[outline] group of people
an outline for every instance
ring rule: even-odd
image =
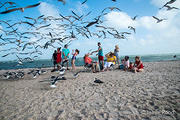
[[[131,62],[129,62],[129,56],[125,56],[125,58],[121,60],[121,64],[120,65],[119,56],[119,48],[116,44],[114,51],[115,52],[110,52],[105,55],[106,59],[107,60],[104,60],[103,49],[100,42],[98,42],[98,48],[97,50],[90,53],[85,54],[84,59],[84,66],[88,68],[91,68],[94,73],[100,71],[106,71],[112,68],[114,68],[115,65],[118,64],[119,68],[125,70],[134,71],[135,73],[138,72],[142,72],[144,68],[142,61],[141,61],[139,56],[137,56],[136,55],[134,64]],[[53,56],[54,66],[54,70],[56,65],[57,65],[57,69],[59,69],[64,66],[65,62],[67,65],[67,70],[69,70],[68,66],[69,64],[69,60],[70,52],[67,45],[65,45],[61,53],[61,48],[58,48],[57,51],[55,49]],[[76,57],[79,53],[79,50],[77,49],[74,51],[73,49],[72,54],[71,64],[72,66],[72,70],[76,70],[75,62],[76,58]],[[90,56],[94,54],[94,53],[98,53],[96,54],[98,57],[98,61],[93,61],[93,60]]]
[[[58,70],[62,67],[63,67],[66,62],[67,68],[68,71],[69,69],[69,62],[70,50],[68,49],[68,45],[65,45],[63,49],[62,50],[61,52],[61,48],[57,48],[57,51],[55,50],[52,57],[54,66],[54,71],[57,64],[57,70]],[[72,54],[72,60],[71,58],[72,69],[75,70],[75,63],[76,57],[79,53],[79,50],[77,49],[74,51],[73,49]]]

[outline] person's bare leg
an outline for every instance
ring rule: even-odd
[[[72,70],[75,70],[75,60],[72,60],[71,62],[72,66]]]
[[[104,69],[104,61],[102,61],[102,65]]]
[[[66,65],[67,63],[67,70],[69,70],[68,65],[69,65],[69,61],[67,61]]]
[[[134,73],[137,73],[137,68],[134,68]]]
[[[141,69],[136,70],[139,72],[143,72],[145,70]]]

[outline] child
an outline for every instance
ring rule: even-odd
[[[121,65],[119,65],[119,69],[124,69],[124,65],[125,59],[121,59]]]
[[[120,69],[127,70],[129,67],[129,56],[125,56],[125,58],[121,60],[122,64],[120,65]]]
[[[134,69],[133,69],[135,73],[138,72],[142,72],[144,68],[142,61],[141,61],[139,56],[136,56],[135,58]]]
[[[123,63],[124,67],[124,70],[127,70],[129,67],[129,56],[125,56],[124,61],[124,65]]]
[[[72,54],[72,56],[73,54],[71,63],[72,65],[72,69],[75,70],[76,70],[75,63],[76,57],[79,53],[79,50],[77,49],[75,50],[75,54],[73,49]]]
[[[129,70],[132,70],[133,68],[133,63],[131,62],[130,61]]]

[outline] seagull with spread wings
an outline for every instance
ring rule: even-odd
[[[166,7],[168,11],[174,9],[179,10],[179,8],[175,7],[173,7],[167,5],[163,7]]]
[[[169,1],[164,5],[159,9],[161,9],[168,5],[169,4],[174,4],[172,3],[176,2],[176,0],[171,0]]]
[[[38,4],[31,5],[24,7],[16,8],[8,10],[1,12],[0,13],[1,14],[5,14],[19,10],[23,12],[24,12],[24,9],[36,7],[40,5],[40,3],[36,3]]]
[[[164,20],[168,20],[166,19],[160,19],[154,16],[151,16],[158,21],[156,22],[159,23],[163,21]]]

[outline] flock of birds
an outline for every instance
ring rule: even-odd
[[[111,11],[123,11],[116,7],[107,7],[100,12],[100,14],[91,20],[88,20],[92,17],[88,17],[92,14],[92,10],[85,14],[79,14],[72,10],[70,15],[67,16],[60,13],[58,17],[41,15],[36,17],[24,16],[23,19],[15,22],[12,20],[0,20],[0,25],[3,25],[3,28],[0,28],[0,44],[4,49],[0,50],[0,52],[7,53],[0,57],[6,57],[10,55],[16,56],[18,60],[18,65],[23,65],[24,62],[32,62],[41,55],[43,54],[41,50],[44,49],[48,49],[49,47],[56,48],[62,46],[66,44],[70,45],[72,41],[73,41],[79,38],[84,38],[89,39],[93,37],[100,39],[112,38],[119,39],[123,39],[128,40],[128,35],[135,34],[136,32],[136,28],[132,26],[128,26],[127,31],[121,31],[112,27],[106,26],[105,23],[104,16],[108,14],[110,10]],[[23,12],[27,9],[37,7],[42,3],[39,3],[22,7],[18,5],[14,2],[9,1],[4,3],[0,2],[0,10],[4,9],[6,10],[1,11],[0,14],[8,14],[17,11]],[[159,9],[167,8],[168,11],[174,9],[180,10],[178,8],[170,6],[172,4],[177,0],[171,0],[164,5]],[[20,76],[23,76],[22,72],[18,73],[11,73],[7,72],[4,76],[16,76],[18,78],[23,78]],[[34,77],[43,73],[43,71],[39,70],[29,71],[29,74],[32,74]],[[160,18],[155,16],[151,16],[159,23],[168,19]],[[63,0],[57,0],[65,5],[67,1]],[[137,15],[132,18],[132,20],[136,20],[138,16]],[[88,0],[84,0],[81,4],[85,4]],[[110,0],[113,2],[118,2],[115,0]],[[56,78],[58,77],[52,78],[56,80],[60,78]],[[5,47],[3,46],[13,46],[11,47]],[[19,57],[23,55],[25,57]],[[11,77],[6,77],[9,78]]]
[[[26,74],[23,70],[21,70],[17,71],[16,72],[14,71],[12,72],[8,71],[1,75],[1,78],[7,80],[14,80],[23,79],[24,78]],[[43,70],[40,68],[38,69],[33,69],[28,72],[27,73],[27,74],[32,76],[32,78],[36,78],[39,74],[40,75],[47,73],[47,70]]]
[[[87,21],[92,12],[92,10],[86,14],[81,15],[77,13],[72,10],[71,12],[72,14],[68,16],[61,15],[60,13],[58,17],[41,15],[35,18],[28,16],[24,16],[24,19],[14,23],[12,20],[0,20],[0,25],[3,24],[3,27],[6,26],[6,29],[0,28],[0,46],[6,46],[10,45],[14,47],[0,50],[0,52],[8,52],[0,57],[6,57],[10,55],[14,55],[18,58],[18,63],[21,64],[26,61],[33,62],[34,59],[38,58],[38,56],[42,55],[41,49],[47,49],[50,47],[57,48],[57,45],[63,46],[65,44],[71,44],[72,41],[79,38],[84,37],[88,39],[95,37],[101,39],[111,38],[120,39],[128,39],[128,35],[132,34],[132,31],[136,34],[136,28],[132,26],[128,26],[129,31],[121,31],[116,29],[112,27],[106,26],[103,17],[109,13],[109,11],[122,11],[116,7],[108,7],[101,11],[99,15],[92,20],[91,21]],[[22,12],[26,9],[32,8],[34,7],[38,7],[41,3],[30,5],[23,7],[17,7],[18,5],[14,2],[6,2],[1,4],[0,8],[5,7],[5,11],[0,12],[0,14],[6,14],[17,11],[22,11]],[[168,8],[167,10],[176,9],[180,9],[175,7],[169,6],[177,0],[171,0],[165,4],[161,9]],[[159,18],[155,16],[151,16],[159,23],[166,19]],[[66,4],[65,0],[57,0]],[[136,21],[137,15],[131,19]],[[86,0],[81,3],[84,4],[88,1]],[[19,56],[23,56],[23,55],[27,57],[20,58]],[[22,29],[20,29],[21,27],[26,27]],[[111,1],[116,2],[116,0]]]

